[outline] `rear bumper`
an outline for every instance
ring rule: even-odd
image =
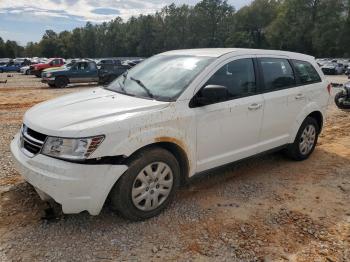
[[[44,200],[53,199],[62,206],[63,213],[79,213],[86,210],[92,215],[97,215],[99,214],[108,195],[113,186],[123,173],[127,170],[127,166],[123,165],[92,165],[72,163],[56,159],[39,154],[31,158],[23,154],[19,146],[19,135],[17,134],[11,143],[11,151],[16,168],[21,175],[32,185],[37,189],[40,197]]]

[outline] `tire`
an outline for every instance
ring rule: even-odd
[[[55,84],[48,83],[48,86],[52,88],[56,87]]]
[[[69,81],[68,80],[66,77],[59,76],[61,77],[56,77],[55,80],[54,85],[58,88],[63,88],[67,86]]]
[[[25,75],[30,75],[30,69],[28,69],[25,71]]]
[[[128,169],[120,178],[111,191],[110,196],[112,207],[118,211],[125,218],[134,221],[144,220],[155,216],[162,212],[170,203],[173,199],[176,191],[180,183],[180,166],[175,156],[165,149],[155,147],[148,149],[136,154],[130,162]],[[159,175],[154,174],[158,170],[162,170]],[[155,199],[160,202],[157,204],[154,203]],[[154,178],[150,174],[156,175]]]
[[[301,125],[296,136],[294,143],[289,145],[286,152],[289,157],[297,161],[306,160],[313,152],[317,143],[318,137],[320,132],[320,128],[316,120],[311,117],[307,117]]]
[[[0,73],[3,73],[3,69],[0,69]]]
[[[342,92],[338,92],[335,96],[334,100],[337,107],[342,110],[350,110],[350,100],[348,103],[347,99],[347,95]]]

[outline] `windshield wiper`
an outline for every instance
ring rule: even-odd
[[[143,84],[141,80],[133,78],[134,77],[129,77],[130,80],[134,81],[145,90],[147,94],[150,98],[154,98],[154,96],[150,90]]]
[[[123,86],[125,84],[125,80],[126,80],[128,74],[128,70],[126,71],[122,74],[122,75],[124,79],[123,80]]]

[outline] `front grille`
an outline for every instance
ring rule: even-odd
[[[27,156],[32,157],[39,153],[45,141],[47,136],[41,133],[35,131],[29,128],[23,124],[22,128],[21,133],[20,139],[22,152],[26,154]]]

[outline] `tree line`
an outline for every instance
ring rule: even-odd
[[[295,51],[309,54],[319,57],[350,57],[350,0],[255,0],[251,4],[236,11],[234,7],[225,0],[204,0],[193,6],[172,4],[151,15],[139,15],[124,22],[119,16],[112,21],[94,25],[89,22],[83,27],[75,28],[74,30],[57,33],[52,30],[47,30],[39,42],[30,42],[23,48],[13,41],[3,41],[0,37],[0,57],[28,56],[73,58],[80,57],[140,56],[147,57],[167,50],[189,48],[220,47],[236,47],[274,49]]]

